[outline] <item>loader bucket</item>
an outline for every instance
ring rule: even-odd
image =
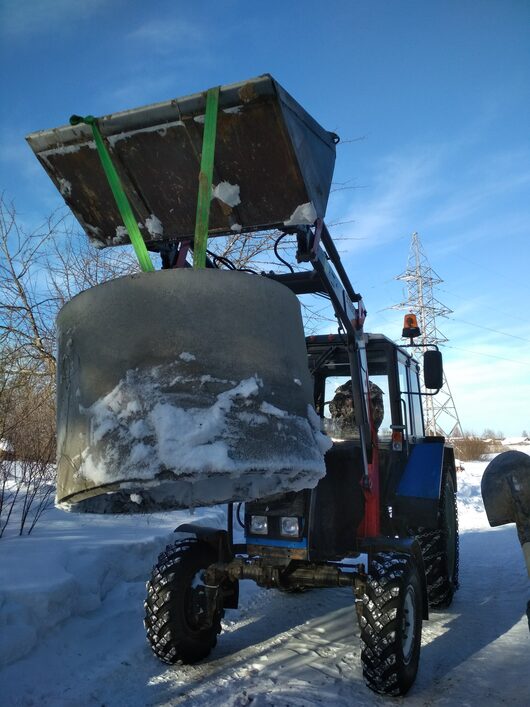
[[[319,430],[319,419],[312,408],[312,383],[309,375],[300,307],[297,298],[285,286],[257,275],[212,269],[178,269],[136,274],[110,281],[79,294],[64,306],[58,317],[57,441],[58,449],[57,501],[70,509],[88,512],[142,512],[247,500],[285,491],[313,487],[325,473],[324,453],[331,443]]]
[[[494,527],[504,524],[530,522],[530,456],[518,451],[511,450],[503,453],[494,458],[488,465],[484,472],[481,484],[482,495],[486,512],[490,525]]]
[[[224,86],[220,89],[213,183],[217,188],[212,199],[209,228],[210,236],[283,227],[287,225],[312,224],[317,217],[324,217],[334,168],[336,135],[326,131],[268,74],[245,82]],[[199,168],[204,126],[205,92],[105,116],[97,122],[149,249],[157,251],[164,242],[194,238]],[[28,136],[27,141],[93,243],[100,247],[130,243],[102,169],[89,126],[81,124],[37,132]]]
[[[512,450],[500,454],[489,463],[483,474],[481,485],[481,490],[485,509],[490,525],[494,527],[511,523],[515,523],[525,559],[528,574],[530,578],[530,456],[519,451]]]

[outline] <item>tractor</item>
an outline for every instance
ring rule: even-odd
[[[206,657],[215,645],[225,609],[238,608],[238,579],[250,579],[263,587],[298,593],[310,588],[351,587],[361,634],[363,675],[368,686],[379,694],[404,695],[415,681],[420,653],[422,621],[433,610],[449,607],[458,584],[458,531],[454,450],[440,436],[425,436],[419,364],[404,347],[379,334],[366,334],[361,326],[362,300],[351,288],[325,225],[320,234],[327,256],[313,257],[307,242],[316,240],[313,229],[298,230],[298,257],[315,264],[317,271],[271,276],[297,293],[328,292],[343,330],[336,334],[307,336],[307,362],[314,386],[314,407],[333,443],[325,455],[326,473],[315,488],[255,499],[236,508],[229,504],[226,531],[186,524],[175,530],[186,535],[162,552],[146,587],[145,624],[148,640],[155,654],[165,663],[193,663]],[[427,351],[424,362],[425,386],[434,392],[443,385],[439,352]],[[337,388],[349,387],[352,415],[331,415]],[[370,389],[375,384],[382,393],[384,414],[376,430]],[[234,514],[244,530],[244,544],[234,544]],[[342,291],[328,273],[332,262],[341,274]],[[405,328],[404,335],[420,333]],[[351,557],[363,560],[352,565]],[[350,310],[350,301],[359,304]],[[364,420],[357,410],[366,412]]]
[[[448,607],[458,586],[458,531],[454,453],[443,437],[426,434],[422,409],[423,396],[436,394],[444,382],[440,351],[425,350],[420,385],[420,365],[409,352],[419,331],[413,314],[406,315],[402,345],[365,330],[366,311],[361,295],[354,289],[324,220],[339,137],[323,129],[269,74],[248,81],[101,118],[73,116],[68,126],[32,134],[26,139],[92,241],[98,247],[133,244],[143,273],[97,286],[68,302],[58,318],[58,502],[89,512],[137,512],[227,502],[227,529],[187,524],[176,527],[177,538],[158,558],[146,587],[145,626],[152,652],[165,663],[193,663],[205,659],[215,647],[225,610],[237,609],[239,580],[250,579],[262,587],[293,593],[329,587],[350,587],[360,628],[363,677],[372,691],[401,696],[411,688],[418,670],[423,620],[434,610]],[[214,483],[212,474],[198,481],[191,447],[178,453],[179,435],[188,434],[209,404],[218,416],[227,416],[239,400],[239,415],[225,436],[203,440],[200,453],[224,449],[223,483]],[[237,266],[207,249],[207,238],[245,234],[250,239],[275,232],[274,252],[284,269],[263,272]],[[285,311],[298,311],[296,297],[319,295],[329,300],[338,324],[336,333],[305,336]],[[178,403],[180,425],[165,425],[163,464],[148,451],[159,442],[153,413]],[[325,433],[325,452],[304,457],[310,434],[311,425]],[[219,388],[243,366],[256,376],[229,390]],[[252,414],[247,409],[259,385],[273,397]],[[280,445],[286,460],[274,478],[268,458]],[[296,269],[278,253],[289,242],[296,245]],[[309,407],[306,421],[286,411],[292,401],[298,413]],[[153,273],[152,253],[160,256],[163,273]],[[234,518],[242,527],[244,542],[235,542]],[[224,367],[216,379],[211,368]],[[181,373],[186,365],[196,376]]]

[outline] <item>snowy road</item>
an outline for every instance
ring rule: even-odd
[[[298,596],[259,589],[247,581],[242,588],[240,610],[227,612],[220,640],[209,658],[198,666],[170,667],[157,662],[146,644],[142,624],[144,582],[130,570],[129,581],[121,581],[111,570],[119,565],[115,547],[108,549],[107,531],[92,536],[95,540],[84,556],[72,556],[64,548],[50,561],[87,580],[92,575],[94,593],[100,592],[99,606],[88,612],[69,607],[71,615],[37,637],[35,647],[0,671],[1,705],[77,706],[204,705],[372,705],[392,701],[373,694],[364,686],[360,665],[360,645],[350,589],[315,590]],[[477,486],[485,464],[473,463],[460,475],[461,553],[461,586],[450,609],[424,622],[422,650],[418,680],[405,700],[409,705],[528,705],[530,694],[530,637],[525,612],[529,584],[514,526],[490,530],[483,512]],[[19,606],[26,619],[18,627],[40,632],[34,622],[44,596],[26,583],[26,597]],[[70,602],[68,591],[45,578],[34,585],[48,587],[47,616],[59,611],[61,602]],[[36,539],[14,539],[0,547],[10,562],[15,546],[37,560],[30,543],[36,543]],[[25,648],[20,635],[16,639],[13,623],[0,624],[1,634],[22,652]],[[13,594],[0,590],[0,613],[7,607],[15,617]],[[150,543],[161,547],[164,539],[151,540],[137,556],[149,563]],[[88,608],[87,594],[75,586],[72,590]],[[76,541],[81,549],[88,541],[81,527]],[[25,602],[33,597],[38,607],[29,608]],[[97,575],[96,559],[105,571]],[[76,516],[67,516],[70,523],[76,523]],[[45,520],[40,533],[46,537]]]

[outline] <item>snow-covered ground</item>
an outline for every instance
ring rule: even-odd
[[[154,658],[146,642],[142,624],[145,581],[156,556],[169,540],[176,525],[188,521],[223,526],[225,517],[221,507],[195,511],[194,517],[182,512],[124,517],[74,515],[53,509],[43,517],[30,537],[5,536],[0,542],[0,704],[59,707],[87,705],[123,706],[174,705],[245,706],[368,705],[405,701],[411,705],[527,705],[530,701],[530,637],[525,611],[530,589],[514,525],[490,529],[481,502],[480,483],[486,462],[467,462],[458,475],[461,536],[461,588],[449,610],[433,614],[425,626],[418,679],[406,699],[381,698],[366,689],[361,675],[359,634],[350,589],[314,590],[298,596],[260,589],[250,582],[242,582],[240,608],[226,613],[223,633],[209,658],[196,666],[165,666]]]

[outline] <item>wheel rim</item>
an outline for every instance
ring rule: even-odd
[[[197,612],[197,601],[199,592],[205,587],[202,581],[203,570],[201,568],[194,576],[191,581],[189,586],[186,590],[183,604],[184,618],[187,626],[190,631],[198,633],[205,627],[201,625],[201,620],[199,615]]]
[[[412,656],[414,644],[415,632],[415,621],[416,607],[414,589],[409,585],[406,592],[403,604],[403,613],[401,630],[402,636],[402,650],[405,664],[408,664]]]

